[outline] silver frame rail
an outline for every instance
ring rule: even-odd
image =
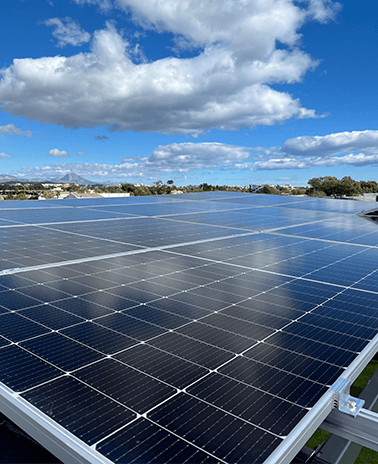
[[[350,385],[358,376],[378,351],[378,334],[377,334],[329,389],[275,450],[262,464],[289,464],[303,447],[309,439],[328,417],[340,417],[340,414],[346,417],[342,420],[343,424],[335,424],[333,433],[338,434],[343,433],[342,428],[346,428],[346,424],[357,424],[356,420],[360,415],[361,419],[357,422],[364,428],[369,423],[369,427],[364,438],[368,440],[370,444],[365,446],[372,447],[371,435],[372,431],[372,427],[376,426],[374,434],[378,437],[378,415],[364,409],[360,409],[356,416],[338,411],[340,394],[348,394]],[[360,431],[353,436],[349,435],[344,437],[356,442],[363,435]],[[357,431],[356,425],[353,430]],[[336,412],[330,416],[332,411]]]

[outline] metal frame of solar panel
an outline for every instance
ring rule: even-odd
[[[65,463],[165,462],[289,463],[334,407],[334,385],[347,377],[353,381],[378,350],[378,259],[378,226],[355,215],[363,209],[375,208],[373,203],[218,192],[170,196],[34,202],[0,202],[0,410]]]

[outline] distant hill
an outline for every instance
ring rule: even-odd
[[[19,178],[15,176],[4,174],[0,174],[0,184],[15,184],[17,183],[22,184],[26,184],[45,183],[52,182],[50,179],[44,178],[31,179]]]
[[[64,176],[55,178],[51,180],[51,182],[58,183],[64,183],[62,184],[69,183],[74,183],[80,185],[95,185],[96,183],[80,176],[73,172],[69,172]]]
[[[0,174],[0,184],[14,184],[18,183],[23,184],[49,183],[60,183],[64,184],[69,183],[74,183],[80,185],[99,185],[97,186],[106,185],[118,185],[118,183],[104,182],[106,183],[100,183],[89,180],[82,177],[73,172],[70,172],[63,176],[50,179],[48,178],[39,178],[31,179],[19,178],[15,176],[6,174]]]

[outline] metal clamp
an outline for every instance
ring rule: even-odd
[[[356,398],[350,395],[349,392],[350,386],[352,382],[350,379],[339,378],[332,386],[330,389],[334,395],[334,402],[339,411],[350,415],[356,417],[364,405],[365,401],[359,398]]]

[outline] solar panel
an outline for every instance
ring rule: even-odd
[[[309,434],[308,419],[317,414],[309,429],[315,429],[328,414],[323,406],[331,385],[347,372],[353,380],[377,350],[377,226],[354,214],[368,205],[343,201],[220,192],[174,196],[54,201],[40,202],[4,202],[0,212],[0,235],[3,245],[0,255],[0,409],[63,461],[92,463],[155,462],[185,462],[260,463],[281,456],[284,463],[304,445],[306,435],[292,442],[301,430]]]

